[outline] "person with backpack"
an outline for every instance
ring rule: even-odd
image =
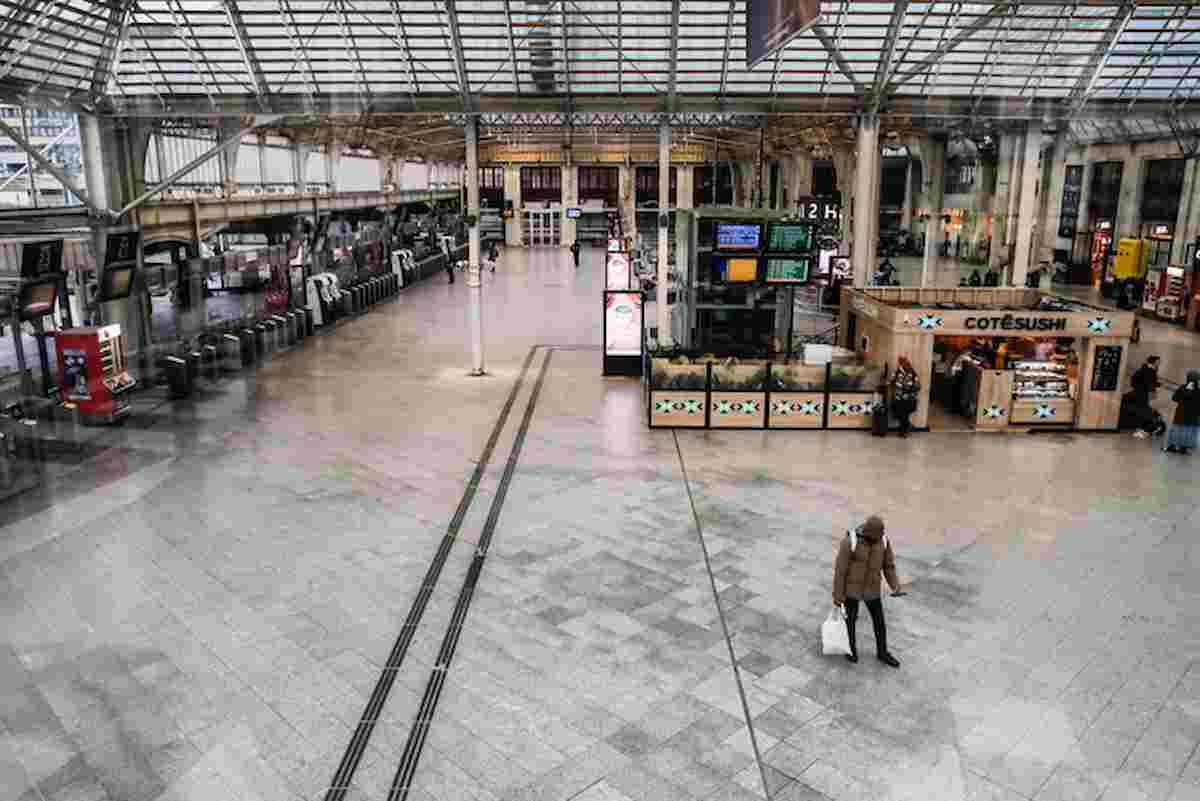
[[[836,557],[833,584],[833,603],[844,610],[851,651],[845,658],[852,663],[858,663],[855,627],[860,602],[865,603],[872,619],[878,661],[897,669],[901,663],[888,651],[885,621],[881,597],[881,574],[895,594],[901,594],[901,586],[896,572],[894,553],[885,533],[884,523],[879,516],[871,516],[861,525],[849,531],[841,543]]]

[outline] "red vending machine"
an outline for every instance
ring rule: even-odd
[[[89,424],[111,424],[125,417],[129,412],[129,404],[121,397],[137,384],[127,371],[125,340],[119,324],[62,330],[55,335],[61,386],[64,399],[77,405],[82,421]]]

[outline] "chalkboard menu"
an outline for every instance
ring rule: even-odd
[[[1119,384],[1122,346],[1097,346],[1095,353],[1092,374],[1091,391],[1109,392],[1118,390]]]

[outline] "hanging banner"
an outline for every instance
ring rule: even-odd
[[[772,56],[795,37],[816,24],[820,15],[820,0],[748,0],[746,8],[746,36],[747,68],[752,69]]]

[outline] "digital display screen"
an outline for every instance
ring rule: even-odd
[[[45,316],[51,312],[55,303],[57,287],[53,281],[35,284],[29,284],[22,287],[22,318],[29,319]]]
[[[808,281],[811,264],[811,257],[804,256],[793,258],[768,258],[766,262],[766,283],[804,283]]]
[[[806,223],[771,223],[768,228],[767,250],[775,252],[808,252],[812,247],[812,227]]]
[[[713,262],[714,272],[713,278],[716,283],[735,284],[750,284],[758,281],[758,259],[733,257],[725,259],[718,258]]]
[[[717,250],[758,250],[761,244],[762,228],[761,223],[725,223],[717,222],[715,232],[716,246]]]
[[[111,268],[105,271],[103,278],[101,290],[101,298],[106,301],[126,298],[130,294],[133,272],[133,267],[125,267],[123,268]]]
[[[581,217],[581,209],[576,207],[570,207],[567,209],[566,216],[572,219],[576,219]]]
[[[642,352],[642,341],[643,311],[641,292],[607,292],[605,296],[605,354],[612,356],[640,356]]]
[[[63,240],[53,240],[52,241],[25,243],[22,246],[21,274],[23,278],[32,279],[57,273],[62,270],[63,252]]]

